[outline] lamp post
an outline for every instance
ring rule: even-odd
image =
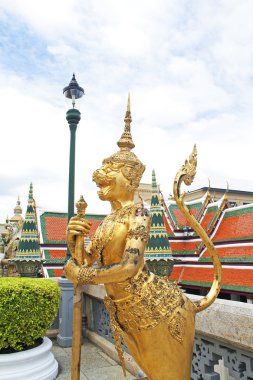
[[[64,87],[63,92],[66,98],[70,99],[72,103],[72,108],[69,109],[66,114],[66,118],[68,122],[70,130],[70,144],[69,167],[69,174],[68,195],[68,222],[74,214],[74,199],[75,177],[75,138],[77,126],[81,118],[81,114],[78,109],[75,108],[76,100],[81,98],[84,94],[83,88],[79,86],[76,80],[74,72],[72,79],[68,86]],[[70,257],[70,253],[67,249],[67,255],[66,259],[68,260]]]
[[[74,214],[74,202],[75,168],[75,137],[77,126],[81,118],[81,113],[75,107],[76,100],[81,98],[84,94],[83,88],[79,86],[75,78],[75,74],[74,73],[71,82],[63,89],[63,93],[67,99],[70,99],[72,103],[72,108],[69,109],[66,114],[66,118],[68,122],[70,130],[70,145],[69,168],[68,204],[68,221]],[[72,308],[73,300],[73,284],[65,278],[64,273],[59,280],[59,284],[61,291],[61,295],[60,312],[61,318],[59,322],[59,332],[57,336],[57,341],[60,346],[65,347],[70,347],[72,344],[72,328],[73,312]],[[69,249],[67,249],[66,261],[71,257]]]

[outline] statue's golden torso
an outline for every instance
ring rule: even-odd
[[[129,228],[129,216],[135,212],[135,207],[131,205],[131,206],[121,209],[115,211],[106,217],[101,224],[100,224],[92,238],[89,249],[96,259],[97,262],[100,267],[120,263],[125,249],[127,235]],[[122,298],[128,295],[123,288],[119,287],[115,283],[106,285],[107,294],[113,298]]]
[[[108,265],[115,264],[121,261],[122,257],[122,253],[125,247],[127,233],[129,228],[129,215],[133,212],[133,208],[131,205],[129,208],[116,210],[105,218],[96,231],[92,238],[91,244],[92,252],[96,257],[99,265]]]
[[[126,281],[105,285],[108,295],[107,302],[113,302],[117,313],[117,319],[123,331],[128,332],[150,328],[154,327],[163,319],[167,321],[169,330],[172,336],[179,341],[182,341],[184,332],[185,307],[184,307],[186,300],[181,291],[176,284],[170,284],[167,278],[163,278],[156,276],[147,269],[146,265],[143,265],[134,277]],[[95,233],[92,239],[90,248],[95,255],[100,266],[105,266],[120,263],[124,252],[130,222],[129,217],[138,214],[141,208],[138,206],[131,206],[124,209],[117,210],[105,218]]]

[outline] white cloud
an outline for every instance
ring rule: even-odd
[[[21,2],[18,0],[1,0],[1,8],[5,10],[7,14],[13,14],[22,22],[26,23],[32,31],[39,34],[44,38],[53,39],[61,36],[63,37],[67,37],[72,27],[76,28],[75,21],[78,17],[78,13],[76,11],[76,0],[63,0],[45,1],[39,0],[35,2],[32,0],[24,0]]]
[[[0,168],[1,187],[0,204],[0,221],[13,211],[17,195],[21,196],[24,210],[30,181],[34,182],[34,191],[37,202],[47,209],[66,210],[68,173],[69,135],[63,104],[62,88],[67,85],[74,70],[80,84],[86,92],[81,110],[82,118],[77,130],[76,163],[76,195],[83,193],[89,205],[89,212],[109,211],[97,198],[95,185],[91,181],[92,171],[101,164],[102,159],[118,149],[116,145],[122,131],[127,95],[130,90],[132,102],[132,133],[136,145],[135,152],[146,165],[145,182],[151,182],[151,171],[154,167],[165,194],[171,192],[174,175],[189,154],[194,143],[198,145],[199,159],[196,186],[206,186],[208,176],[213,186],[225,186],[226,180],[231,181],[230,186],[252,191],[253,187],[251,180],[253,99],[252,79],[253,29],[251,18],[253,7],[252,1],[239,2],[234,0],[217,2],[207,1],[167,1],[101,0],[80,2],[73,0],[59,1],[1,0],[0,17],[6,28],[3,35],[0,65],[1,139],[1,155],[4,163]]]

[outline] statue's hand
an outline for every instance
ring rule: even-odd
[[[91,227],[91,223],[86,219],[75,216],[70,219],[67,229],[67,242],[72,255],[74,254],[76,241],[76,237],[79,236],[86,236],[89,232]]]
[[[67,278],[76,285],[78,284],[78,277],[80,269],[80,268],[75,262],[73,259],[69,259],[65,265],[64,268],[64,273]]]

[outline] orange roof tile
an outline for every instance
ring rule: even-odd
[[[171,280],[176,280],[180,279],[180,283],[184,284],[193,284],[201,286],[208,286],[213,280],[214,272],[213,268],[207,267],[200,267],[198,266],[194,267],[186,266],[183,267],[175,266],[169,278]],[[222,287],[226,288],[227,285],[237,287],[244,287],[251,288],[253,293],[253,269],[247,269],[242,267],[240,268],[222,268]]]
[[[215,235],[212,240],[214,241],[225,240],[233,240],[248,237],[253,237],[253,212],[251,213],[243,214],[226,217],[223,218]]]
[[[186,219],[183,213],[178,209],[176,209],[173,211],[177,222],[180,226],[189,226],[189,222]],[[196,216],[199,211],[199,208],[191,208],[193,209],[189,209],[190,213],[195,216]]]
[[[236,258],[253,257],[253,246],[243,245],[241,246],[217,247],[216,245],[218,256],[221,258]],[[208,257],[210,258],[211,257],[208,252],[207,249],[200,258]]]
[[[61,217],[63,218],[56,217],[52,217],[49,216],[45,217],[46,228],[47,238],[49,240],[55,240],[59,241],[66,240],[67,220],[67,218]]]
[[[66,217],[62,217],[46,216],[45,219],[46,230],[47,240],[52,241],[66,241],[67,219]],[[94,219],[88,219],[91,223],[91,228],[89,232],[89,238],[91,238],[94,233],[101,222],[103,220],[99,219],[98,220]]]
[[[64,259],[66,258],[66,254],[67,250],[53,249],[47,249],[44,251],[46,260],[47,258],[52,260],[57,259]]]

